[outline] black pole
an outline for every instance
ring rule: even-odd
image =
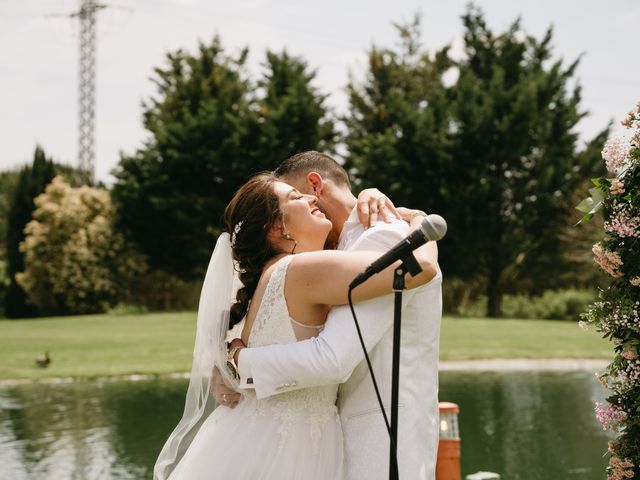
[[[394,295],[394,317],[393,340],[392,373],[391,408],[390,431],[390,465],[389,476],[390,480],[399,480],[399,473],[397,461],[397,444],[399,389],[400,354],[401,334],[402,292],[405,287],[405,278],[406,268],[403,264],[395,270],[393,285]]]

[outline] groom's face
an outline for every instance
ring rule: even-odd
[[[307,181],[306,176],[302,175],[298,176],[291,176],[282,177],[282,181],[283,181],[295,188],[301,193],[307,195],[313,195],[319,197],[314,190],[312,185]],[[323,207],[322,203],[320,198],[318,198],[318,203],[317,205],[324,214],[327,215],[327,213]]]

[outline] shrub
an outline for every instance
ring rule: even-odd
[[[55,177],[42,194],[35,198],[36,209],[33,214],[33,219],[25,228],[25,240],[19,245],[25,260],[25,271],[16,275],[17,281],[27,294],[30,301],[44,314],[97,313],[106,311],[124,297],[133,278],[144,271],[144,261],[113,227],[115,214],[108,191],[85,186],[74,189],[60,177]]]
[[[510,318],[566,320],[578,320],[580,313],[596,298],[596,292],[589,290],[568,289],[556,291],[549,290],[538,296],[528,296],[523,294],[509,295],[504,295],[502,307],[504,316]],[[458,310],[460,315],[470,317],[482,317],[486,311],[487,298],[482,296],[474,302]]]
[[[203,280],[193,281],[185,281],[162,270],[155,270],[140,277],[130,290],[125,300],[126,304],[135,305],[153,311],[173,311],[196,310]]]

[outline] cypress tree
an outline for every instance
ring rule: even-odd
[[[53,161],[47,158],[43,149],[38,145],[35,150],[32,166],[26,166],[20,171],[16,186],[10,203],[7,222],[6,244],[7,266],[7,275],[10,281],[4,300],[6,316],[10,318],[32,317],[37,315],[37,310],[28,301],[25,293],[16,281],[15,274],[24,270],[24,259],[18,245],[24,240],[24,228],[31,219],[34,208],[34,198],[43,192],[55,175],[55,169]]]

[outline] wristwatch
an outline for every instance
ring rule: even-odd
[[[227,369],[232,377],[237,381],[240,381],[240,377],[239,373],[238,368],[234,359],[235,355],[240,349],[245,348],[243,345],[237,345],[232,348],[227,350],[226,363]]]

